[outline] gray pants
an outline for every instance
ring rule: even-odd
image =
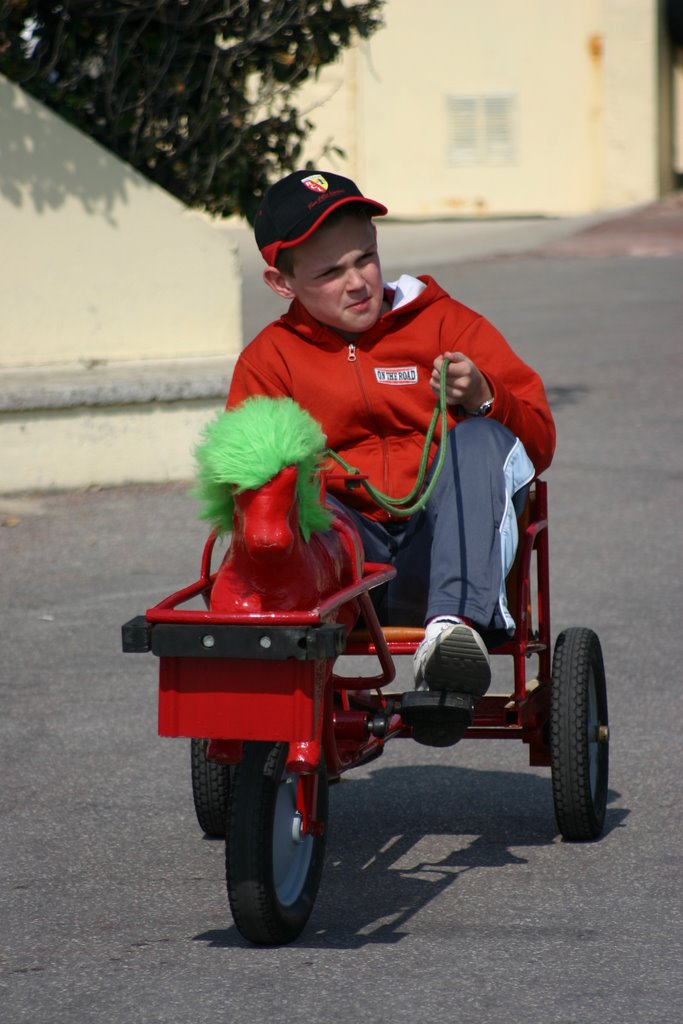
[[[436,616],[453,614],[471,619],[482,630],[513,630],[514,623],[507,608],[504,581],[514,559],[517,543],[516,513],[522,508],[534,469],[520,441],[496,420],[485,418],[466,420],[449,432],[446,457],[441,474],[426,507],[408,519],[380,524],[347,507],[359,530],[367,561],[395,564],[398,576],[387,585],[374,591],[372,597],[383,625],[422,625]]]

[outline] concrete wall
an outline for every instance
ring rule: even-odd
[[[447,4],[437,0],[386,0],[385,28],[322,74],[319,82],[305,89],[302,101],[317,127],[305,154],[316,163],[325,144],[333,141],[347,151],[348,161],[322,160],[358,178],[369,195],[382,199],[397,217],[532,213],[568,215],[646,202],[659,196],[659,144],[662,82],[659,77],[659,0],[575,0],[570,4],[548,4],[538,0],[483,0],[478,4]],[[452,147],[453,132],[467,128],[448,106],[456,99],[471,101],[477,150],[470,156]],[[503,121],[486,120],[486,100],[503,110]]]
[[[193,475],[193,449],[205,420],[224,404],[233,362],[242,345],[240,270],[236,246],[224,224],[191,211],[0,76],[0,492],[187,479]]]
[[[0,250],[3,259],[0,280],[0,367],[226,355],[239,350],[241,343],[240,278],[235,249],[219,223],[195,214],[0,76]]]

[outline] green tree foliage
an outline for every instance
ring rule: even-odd
[[[0,0],[0,71],[46,105],[186,203],[223,216],[238,212],[252,218],[265,188],[274,177],[297,166],[305,136],[313,125],[294,106],[296,88],[339,55],[357,36],[367,39],[381,24],[382,0],[125,0],[64,0],[60,1]]]

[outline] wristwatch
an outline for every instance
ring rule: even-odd
[[[482,417],[487,415],[492,409],[494,402],[493,398],[492,398],[482,403],[475,411],[469,411],[465,410],[467,417]]]

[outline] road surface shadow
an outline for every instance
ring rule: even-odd
[[[469,871],[528,864],[522,851],[558,843],[549,777],[527,773],[475,770],[446,765],[377,768],[362,775],[350,773],[341,784],[330,789],[330,820],[322,882],[311,920],[295,945],[301,948],[359,949],[370,944],[395,944],[410,934],[409,920],[448,889],[450,899],[457,899],[459,879]],[[234,927],[201,933],[194,938],[215,948],[249,946]],[[628,809],[609,809],[604,835],[621,826]],[[620,795],[610,790],[610,804]]]
[[[578,404],[592,390],[588,387],[581,384],[574,385],[560,385],[556,386],[546,385],[546,395],[551,408],[554,411],[574,406]]]

